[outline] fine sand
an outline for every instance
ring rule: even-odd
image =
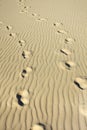
[[[1,0],[0,3],[0,130],[87,130],[87,0]]]

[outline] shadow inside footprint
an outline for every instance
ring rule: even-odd
[[[71,67],[70,64],[69,65],[66,61],[65,64],[69,69]]]
[[[71,68],[75,67],[75,63],[71,61],[66,61],[65,64],[67,68],[67,69],[71,69]]]
[[[77,77],[74,81],[74,82],[80,89],[85,90],[87,89],[87,79],[84,77]]]
[[[75,80],[74,83],[78,88],[82,89],[80,90],[84,90],[84,89],[80,87],[79,82],[78,84]]]
[[[37,125],[41,126],[44,130],[46,130],[46,126],[45,125],[41,123],[37,123]]]
[[[25,53],[23,51],[22,55],[24,59],[26,58]]]
[[[67,31],[63,30],[58,30],[57,32],[61,34],[67,34]]]
[[[12,28],[13,27],[9,25],[5,27],[8,29],[6,30],[11,30]]]
[[[27,72],[24,68],[21,74],[22,77],[24,78],[26,76]]]
[[[17,92],[16,97],[19,105],[21,106],[25,106],[29,104],[29,94],[27,90],[25,89],[23,90],[19,90],[21,91]]]
[[[76,41],[75,39],[71,38],[66,38],[65,41],[65,43],[72,43]]]
[[[25,70],[25,69],[21,72],[25,74],[28,72]]]
[[[25,45],[25,41],[23,40],[19,40],[19,42],[20,46],[24,46]]]
[[[33,70],[35,70],[35,68],[34,68],[31,66],[32,67],[27,67],[27,68],[22,70],[21,74],[22,78],[24,78],[28,76]]]
[[[22,96],[18,94],[17,93],[16,97],[18,101],[18,103],[20,106],[24,106],[24,104],[21,100]]]
[[[60,53],[61,52],[66,55],[70,55],[71,53],[69,50],[65,49],[60,49]]]
[[[15,38],[16,37],[16,33],[10,33],[9,35],[10,37],[14,37]]]

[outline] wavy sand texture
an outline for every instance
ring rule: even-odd
[[[0,30],[0,130],[30,130],[32,127],[36,130],[37,128],[33,127],[34,124],[41,123],[51,127],[45,130],[87,130],[87,117],[83,114],[86,113],[87,115],[87,104],[85,98],[87,98],[86,94],[86,89],[83,90],[78,88],[74,82],[75,78],[80,76],[82,77],[87,76],[87,31],[86,27],[87,23],[87,0],[26,0],[0,0],[0,21],[4,21],[2,25],[0,24],[1,29]],[[24,91],[21,92],[23,97],[18,101],[21,101],[23,105],[18,104],[17,93],[21,90],[28,90],[26,92]],[[41,18],[48,18],[46,22],[42,19],[43,22],[38,22],[35,20],[39,17],[37,15],[31,16],[34,12],[40,15]],[[61,65],[62,61],[68,61],[67,65],[72,69],[66,71],[66,68],[62,66],[63,69],[61,69]],[[65,38],[72,38],[77,40],[71,44],[65,44]],[[31,7],[27,13],[20,14],[21,7]],[[68,31],[67,35],[63,34],[56,34],[57,30],[64,30],[63,29]],[[62,25],[54,26],[53,23],[57,21],[64,24]],[[27,51],[32,50],[33,54],[30,59],[30,53],[27,53]],[[12,29],[6,30],[7,25],[12,26]],[[25,78],[20,77],[20,71],[24,76]],[[28,92],[32,92],[32,95],[28,97]],[[62,50],[63,53],[59,50],[67,48],[67,50]],[[55,53],[56,49],[60,51],[57,53]],[[74,65],[71,61],[76,63],[75,67]],[[32,72],[32,67],[36,69]],[[42,126],[38,128],[42,130]],[[21,41],[24,40],[25,42]]]

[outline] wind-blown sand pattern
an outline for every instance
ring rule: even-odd
[[[77,0],[76,1],[70,0],[27,0],[1,0],[0,3],[0,130],[35,130],[39,127],[40,130],[87,130],[87,91],[86,87],[87,67],[87,4],[87,0]],[[83,80],[85,76],[85,81]],[[60,30],[60,32],[56,31]],[[42,126],[39,124],[43,124]],[[75,80],[77,83],[76,85]]]

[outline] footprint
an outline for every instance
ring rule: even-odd
[[[74,81],[74,82],[79,88],[83,90],[87,89],[87,78],[85,78],[77,77]]]
[[[47,18],[39,18],[36,20],[41,21],[47,21]]]
[[[24,78],[28,76],[30,72],[31,73],[33,70],[33,68],[31,67],[27,67],[27,68],[22,70],[21,77]]]
[[[37,123],[33,125],[29,130],[52,130],[52,126],[51,126],[47,124],[39,123]]]
[[[29,7],[28,6],[24,6],[24,9],[28,9]]]
[[[66,34],[68,33],[64,30],[59,30],[57,32],[62,34]]]
[[[75,39],[71,38],[66,38],[65,41],[65,43],[71,43],[75,42]]]
[[[70,55],[71,53],[69,50],[65,49],[61,49],[60,51],[66,55]]]
[[[16,37],[16,33],[10,33],[9,36],[14,37]]]
[[[28,6],[24,6],[23,9],[24,12],[28,12],[29,7]]]
[[[32,16],[37,16],[37,14],[36,13],[32,13]]]
[[[6,30],[11,30],[12,28],[13,27],[9,25],[5,27],[8,29]]]
[[[16,95],[17,101],[18,99],[18,104],[21,106],[28,105],[29,103],[29,94],[27,90],[23,90],[19,91]]]
[[[19,12],[20,14],[24,13],[24,10],[22,10]]]
[[[38,124],[34,124],[30,129],[31,130],[46,130],[46,129],[45,125],[41,123],[36,123]]]
[[[52,24],[56,27],[60,27],[58,26],[63,25],[63,23],[56,22]]]
[[[20,46],[24,46],[25,45],[25,41],[23,40],[19,40],[19,42]]]
[[[27,58],[31,57],[32,55],[32,51],[26,51],[26,50],[22,52],[22,55],[24,59]]]
[[[68,68],[71,68],[75,66],[75,63],[71,61],[66,61],[65,64]]]
[[[63,62],[59,62],[58,65],[62,70],[69,70],[74,67],[75,67],[75,63],[71,61],[61,61]]]

